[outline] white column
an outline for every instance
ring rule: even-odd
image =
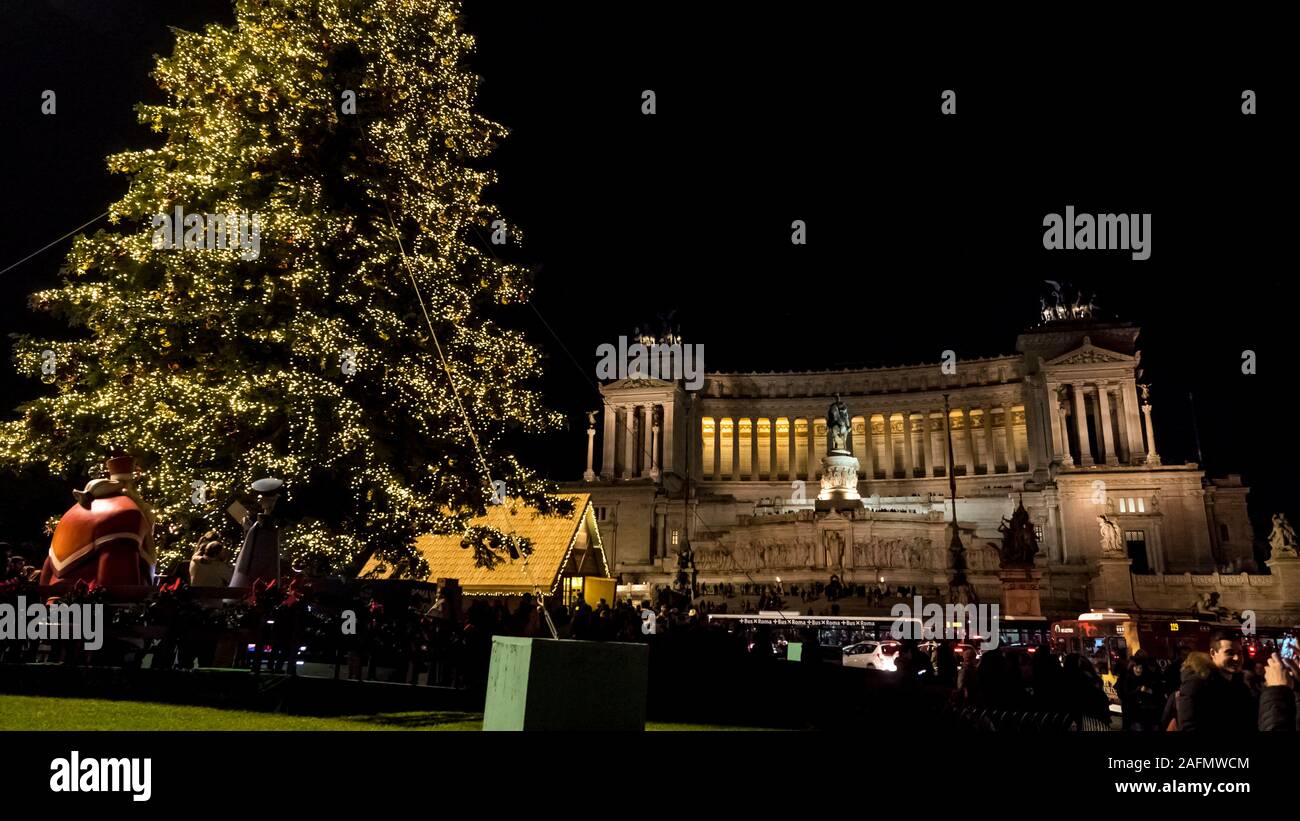
[[[1058,461],[1064,466],[1068,467],[1073,465],[1073,461],[1068,445],[1068,438],[1065,426],[1065,414],[1066,404],[1061,392],[1064,386],[1054,383],[1048,383],[1047,392],[1047,398],[1048,414],[1050,418],[1052,441],[1051,446],[1053,453],[1049,461]]]
[[[933,446],[931,428],[931,417],[929,409],[922,412],[922,452],[925,465],[924,476],[929,477],[935,477],[935,467],[933,457]]]
[[[892,434],[892,412],[887,411],[883,413],[884,423],[885,479],[892,479],[895,475],[895,465]]]
[[[966,447],[966,456],[965,463],[967,476],[975,476],[975,446],[973,424],[970,406],[963,406],[962,411],[964,422],[964,436]]]
[[[636,461],[635,454],[635,447],[637,436],[635,427],[635,406],[623,405],[625,434],[624,449],[624,460],[622,478],[628,481],[634,477]]]
[[[651,410],[652,424],[651,428],[652,432],[652,437],[650,455],[650,465],[649,474],[652,479],[659,479],[660,471],[657,456],[659,445],[659,439],[660,427],[656,420],[653,419],[653,407]]]
[[[810,482],[816,480],[821,458],[824,453],[822,445],[818,445],[815,423],[816,417],[810,415],[807,421],[808,465],[807,478]]]
[[[639,407],[638,415],[640,422],[638,434],[638,444],[642,460],[641,477],[650,477],[653,465],[652,448],[653,405],[645,405]]]
[[[982,418],[984,426],[986,453],[986,475],[993,475],[996,471],[996,457],[994,443],[994,438],[992,420],[992,406],[984,406]]]
[[[675,447],[674,430],[674,410],[675,402],[671,396],[670,399],[662,405],[662,432],[663,450],[660,462],[663,472],[671,472],[674,468],[674,451]],[[692,446],[688,443],[687,447]]]
[[[768,481],[777,481],[779,478],[779,457],[777,445],[778,436],[777,427],[777,417],[774,416],[769,418],[769,446]]]
[[[1152,406],[1149,402],[1145,402],[1141,405],[1144,416],[1145,427],[1147,442],[1147,452],[1146,463],[1152,465],[1160,465],[1160,459],[1155,445],[1152,418]]]
[[[583,476],[584,482],[593,482],[596,478],[593,468],[595,427],[594,422],[591,422],[587,430],[586,467]]]
[[[1080,449],[1080,464],[1084,466],[1090,466],[1095,463],[1091,453],[1090,441],[1087,424],[1086,401],[1083,383],[1073,383],[1077,435]]]
[[[788,479],[792,482],[798,480],[800,473],[800,469],[798,461],[798,450],[797,445],[798,439],[796,431],[798,416],[789,416],[789,428],[787,433],[789,448],[789,474]]]
[[[1022,403],[1026,430],[1026,463],[1030,472],[1038,473],[1041,478],[1056,457],[1055,451],[1057,439],[1053,425],[1054,411],[1050,410],[1047,402],[1056,400],[1053,390],[1043,375],[1026,375],[1018,396]],[[1013,404],[1017,397],[1012,396],[1010,400]]]
[[[1066,422],[1069,400],[1066,393],[1060,393],[1055,398],[1058,416],[1060,421],[1059,430],[1060,441],[1059,446],[1063,466],[1074,466],[1073,456],[1070,450]]]
[[[1129,460],[1131,464],[1140,464],[1144,462],[1147,451],[1143,444],[1143,428],[1137,395],[1135,378],[1127,378],[1122,381],[1123,400],[1128,436],[1130,456]]]
[[[751,433],[750,446],[750,453],[751,459],[749,479],[755,481],[760,479],[761,464],[759,457],[759,447],[758,424],[759,420],[757,416],[750,417],[750,429]]]
[[[761,420],[757,415],[751,418],[751,480],[756,481],[762,479],[762,449],[760,437],[760,424]]]
[[[874,453],[871,416],[870,412],[863,414],[864,432],[861,438],[861,453],[855,454],[858,458],[864,477],[868,480],[874,480]]]
[[[1097,408],[1099,421],[1099,429],[1101,433],[1102,457],[1106,465],[1118,465],[1118,459],[1116,454],[1113,440],[1114,436],[1111,425],[1111,420],[1108,382],[1098,382],[1096,387],[1098,400]]]
[[[602,465],[601,476],[608,479],[614,479],[616,468],[617,407],[609,404],[604,404],[602,409],[604,426],[604,430],[602,446]]]
[[[714,419],[714,440],[712,466],[712,470],[711,474],[713,481],[719,481],[722,477],[721,467],[722,421],[722,417],[719,416]]]
[[[740,474],[740,451],[741,447],[740,442],[740,422],[741,418],[738,416],[732,416],[732,446],[731,450],[732,460],[731,472],[729,478],[734,481],[742,478]]]
[[[1133,460],[1132,445],[1128,437],[1127,412],[1122,382],[1117,387],[1114,397],[1115,404],[1118,460],[1120,464],[1131,464]]]
[[[1004,432],[1007,457],[1007,473],[1014,473],[1017,469],[1017,460],[1015,450],[1015,442],[1012,405],[1008,403],[1003,404],[1004,418]]]
[[[910,479],[915,477],[914,445],[911,421],[912,412],[906,409],[903,413],[904,450],[906,477]]]
[[[1119,381],[1115,386],[1114,395],[1110,399],[1115,412],[1115,455],[1121,465],[1132,464],[1132,449],[1128,441],[1128,425],[1125,408],[1125,385]]]

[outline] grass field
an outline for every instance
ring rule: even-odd
[[[471,713],[443,712],[414,712],[325,718],[146,702],[0,695],[0,730],[76,731],[81,730],[174,731],[201,730],[256,730],[261,731],[418,730],[479,731],[482,715]],[[651,724],[646,730],[686,731],[695,730],[740,730],[751,729],[688,724]]]

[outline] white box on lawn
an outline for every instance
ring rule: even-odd
[[[496,636],[493,640],[483,723],[483,730],[644,730],[648,676],[648,645],[631,643],[541,639]]]

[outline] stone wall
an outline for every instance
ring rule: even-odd
[[[1300,559],[1288,558],[1269,561],[1271,574],[1246,574],[1225,575],[1217,573],[1195,574],[1130,574],[1128,559],[1103,559],[1098,562],[1090,599],[1095,608],[1163,610],[1194,612],[1207,593],[1219,593],[1218,605],[1233,611],[1255,610],[1259,624],[1300,624]]]

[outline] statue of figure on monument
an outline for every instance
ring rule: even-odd
[[[1269,542],[1271,549],[1271,558],[1298,557],[1296,533],[1283,513],[1275,513],[1272,517],[1272,530],[1269,536]]]
[[[1003,535],[1000,550],[1000,567],[1016,566],[1021,567],[1033,565],[1034,557],[1040,552],[1035,527],[1021,500],[1009,521],[1004,516],[998,529]]]
[[[862,510],[863,504],[858,488],[859,482],[860,462],[849,450],[852,427],[848,409],[837,393],[835,400],[829,407],[826,415],[827,433],[827,454],[821,458],[820,490],[815,505],[816,512]]]
[[[795,566],[804,567],[810,567],[814,565],[814,546],[812,541],[803,538],[795,539],[796,557]]]
[[[1206,592],[1200,594],[1193,606],[1194,611],[1199,614],[1213,615],[1221,619],[1228,619],[1240,616],[1228,608],[1219,604],[1220,596],[1219,592]]]
[[[823,532],[823,540],[827,567],[843,567],[845,539],[843,533],[832,530]]]
[[[1100,531],[1102,555],[1113,557],[1117,556],[1122,557],[1127,556],[1122,534],[1119,524],[1112,519],[1105,515],[1098,515],[1097,519]]]
[[[851,424],[847,407],[842,401],[839,394],[836,394],[835,401],[828,409],[826,420],[827,426],[828,453],[848,453],[848,444],[851,433]]]

